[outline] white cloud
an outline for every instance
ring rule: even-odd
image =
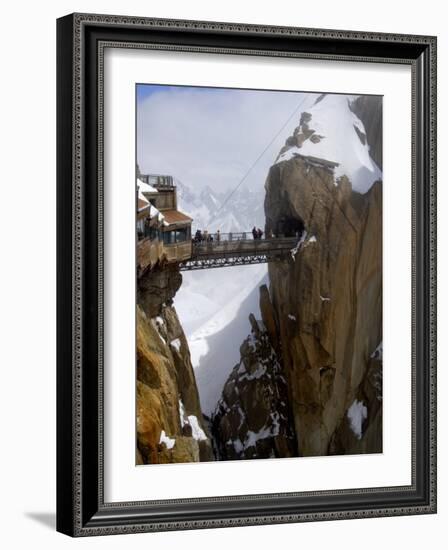
[[[189,186],[202,188],[207,185],[218,191],[233,189],[295,109],[309,94],[289,92],[273,92],[246,90],[167,87],[158,90],[139,102],[137,126],[138,148],[137,158],[143,173],[172,174]],[[249,185],[259,187],[264,185],[268,169],[275,159],[286,138],[298,124],[300,108],[247,178]]]

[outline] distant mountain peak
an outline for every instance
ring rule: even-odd
[[[251,190],[245,182],[237,189],[218,192],[208,185],[200,189],[196,189],[175,178],[178,191],[178,208],[193,218],[193,232],[197,229],[206,230],[210,232],[215,232],[219,229],[222,233],[250,231],[253,226],[264,227],[265,223],[264,208],[264,189]]]

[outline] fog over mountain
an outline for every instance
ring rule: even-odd
[[[137,160],[143,173],[156,173],[173,175],[196,194],[208,189],[219,195],[233,190],[283,125],[308,94],[297,92],[269,92],[265,91],[145,85],[139,87],[137,95]],[[290,119],[288,127],[274,141],[252,169],[245,180],[248,190],[262,190],[269,169],[285,139],[298,123]]]

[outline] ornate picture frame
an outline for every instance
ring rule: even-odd
[[[57,408],[57,530],[71,536],[85,536],[172,530],[436,513],[436,37],[283,27],[86,14],[73,14],[57,20],[57,246],[58,292]],[[377,487],[168,499],[152,499],[150,487],[145,501],[106,502],[104,496],[104,198],[104,51],[109,47],[131,50],[148,49],[165,51],[204,52],[282,58],[407,65],[412,71],[412,206],[412,354],[410,367],[412,379],[412,468],[410,485]]]

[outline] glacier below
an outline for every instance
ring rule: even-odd
[[[185,332],[189,345],[192,364],[195,372],[202,410],[208,417],[214,411],[225,383],[232,369],[240,360],[240,345],[250,332],[249,314],[253,313],[256,318],[260,318],[259,299],[259,287],[268,282],[267,264],[255,264],[257,265],[231,267],[183,273],[183,283],[174,300],[174,305]]]

